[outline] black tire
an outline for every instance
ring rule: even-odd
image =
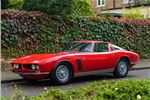
[[[72,76],[72,71],[69,64],[65,62],[62,62],[58,64],[52,71],[50,75],[50,78],[53,83],[57,84],[61,84],[62,85],[67,83],[71,80]],[[60,70],[61,72],[63,67],[64,69],[64,73],[61,73]],[[60,75],[63,74],[62,76]]]
[[[114,71],[114,76],[120,78],[126,77],[128,73],[129,69],[129,63],[127,59],[123,58],[119,60],[116,67]],[[121,67],[121,65],[122,65],[122,66]]]

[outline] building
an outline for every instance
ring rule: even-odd
[[[150,0],[91,0],[92,5],[93,7],[93,11],[95,15],[97,15],[101,13],[109,13],[107,12],[112,13],[122,13],[122,12],[121,8],[122,10],[125,6],[125,8],[130,8],[128,9],[133,8],[134,8],[138,7],[143,6],[141,12],[144,16],[147,16],[149,14],[150,16]]]

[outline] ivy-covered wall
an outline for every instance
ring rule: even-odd
[[[108,19],[97,17],[81,17],[73,19],[74,18],[64,18],[57,16],[49,16],[45,14],[38,12],[20,12],[22,11],[16,12],[8,11],[4,10],[6,11],[2,11],[2,21],[1,26],[2,30],[1,32],[2,54],[2,58],[17,57],[29,54],[36,53],[52,53],[60,51],[64,45],[71,42],[71,41],[78,40],[102,40],[111,42],[122,47],[126,48],[139,54],[141,58],[150,58],[150,20],[140,20],[118,19]]]

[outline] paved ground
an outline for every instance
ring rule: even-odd
[[[50,88],[53,87],[57,87],[63,90],[65,90],[72,87],[73,88],[82,87],[86,85],[86,84],[91,82],[92,81],[99,81],[107,79],[108,80],[119,80],[115,78],[114,77],[112,74],[106,74],[108,75],[101,74],[101,75],[96,73],[96,74],[89,76],[75,77],[77,78],[72,79],[72,80],[69,84],[60,86],[51,85],[53,84],[48,80],[45,80],[33,83],[30,83],[26,81],[15,82],[7,83],[2,83],[1,86],[1,96],[3,97],[10,96],[12,93],[15,85],[17,85],[17,87],[26,94],[29,95],[35,95],[43,92],[44,87]],[[150,69],[144,69],[140,70],[136,70],[130,71],[127,77],[125,78],[121,78],[124,79],[130,79],[128,78],[137,79],[150,79]]]

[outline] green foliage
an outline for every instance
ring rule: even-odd
[[[82,16],[88,16],[92,15],[92,8],[91,4],[89,0],[25,0],[25,2],[23,8],[24,10],[31,11],[40,11],[46,13],[50,15],[55,15],[68,16],[68,15],[73,17]]]
[[[147,80],[122,80],[118,81],[114,80],[108,81],[104,80],[102,81],[92,82],[84,87],[78,88],[73,88],[66,91],[62,91],[62,90],[56,88],[52,88],[48,91],[46,93],[42,93],[38,95],[30,97],[28,96],[24,96],[24,100],[31,100],[32,97],[32,100],[149,100],[150,96],[150,81],[149,79]],[[16,94],[15,100],[20,100],[20,99]],[[8,98],[2,99],[5,100],[10,98]]]
[[[150,0],[138,0],[138,4],[140,5],[145,4],[149,5],[150,4]]]
[[[1,8],[4,9],[11,9],[9,8],[14,9],[21,9],[24,2],[24,0],[2,0],[1,3]]]
[[[21,9],[23,5],[24,1],[25,0],[9,0],[9,8],[17,9]]]
[[[139,19],[144,19],[144,15],[141,14],[141,11],[142,7],[140,7],[136,8],[126,9],[124,7],[122,15],[124,18]]]
[[[124,47],[139,54],[141,58],[150,58],[150,20],[142,20],[120,19],[109,19],[98,17],[81,17],[73,19],[67,17],[54,16],[54,17],[38,12],[20,12],[2,11],[1,35],[2,51],[2,56],[3,58],[12,57],[17,57],[30,54],[37,53],[50,53],[59,52],[64,46],[72,41],[77,40],[102,40],[111,42],[122,47]]]
[[[146,0],[146,3],[150,4],[150,0]]]
[[[113,16],[113,14],[109,13],[100,13],[102,14],[98,14],[97,16],[107,18],[112,18]]]
[[[75,0],[60,0],[62,1],[58,0],[52,0],[51,2],[52,4],[50,9],[48,10],[50,11],[52,15],[67,15],[71,14],[71,13],[73,9],[73,7]]]
[[[23,7],[24,10],[31,11],[40,11],[46,13],[50,15],[61,15],[65,16],[71,13],[73,9],[74,1],[76,0],[25,0]]]
[[[9,7],[9,3],[8,0],[1,0],[1,9],[7,9]]]
[[[76,17],[81,16],[91,16],[92,14],[92,6],[90,1],[88,0],[76,0],[74,5],[73,8],[72,16]]]

